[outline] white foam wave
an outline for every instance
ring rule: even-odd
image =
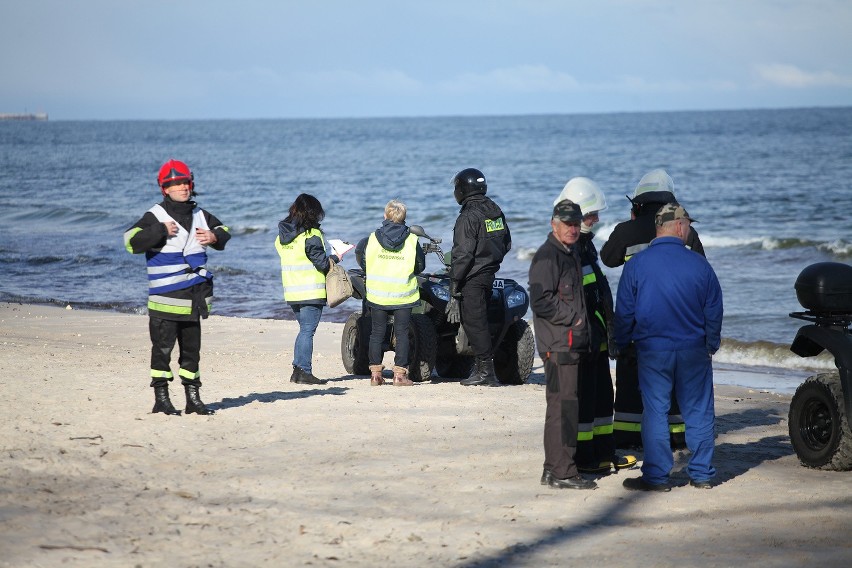
[[[817,245],[818,249],[825,251],[838,256],[848,256],[852,255],[852,243],[839,239],[830,242]]]
[[[767,342],[746,343],[725,339],[720,349],[713,357],[715,362],[749,367],[768,367],[788,370],[793,369],[822,372],[836,370],[833,357],[829,352],[824,352],[816,357],[802,358],[790,351],[789,346]]]

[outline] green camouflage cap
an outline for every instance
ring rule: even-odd
[[[692,222],[697,222],[697,220],[690,217],[685,209],[677,203],[669,203],[662,206],[656,213],[655,221],[657,226],[662,226],[664,223],[680,219],[687,219]]]
[[[557,219],[565,223],[579,223],[583,221],[583,216],[580,205],[579,205],[568,199],[564,199],[555,205],[553,210],[552,219]]]

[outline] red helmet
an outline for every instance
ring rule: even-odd
[[[190,190],[194,192],[194,175],[186,164],[180,161],[172,159],[163,164],[159,171],[157,181],[165,196],[165,186],[177,181],[187,181],[190,186]]]

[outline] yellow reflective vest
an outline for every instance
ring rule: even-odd
[[[376,237],[375,233],[371,233],[365,251],[366,277],[366,289],[367,301],[378,306],[399,307],[416,306],[420,299],[418,285],[414,272],[418,242],[418,237],[412,233],[408,236],[402,248],[397,251],[390,251],[381,246]]]
[[[275,246],[281,259],[282,282],[284,290],[284,299],[288,302],[302,302],[312,300],[326,300],[325,275],[317,269],[307,256],[305,250],[305,242],[309,237],[318,236],[321,240],[324,248],[325,244],[321,231],[315,229],[310,229],[298,235],[293,241],[283,245],[277,236],[275,240]]]

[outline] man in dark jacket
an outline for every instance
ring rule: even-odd
[[[655,169],[644,175],[640,180],[631,199],[631,220],[617,224],[600,252],[600,258],[606,266],[614,268],[622,265],[634,255],[647,248],[656,235],[655,215],[665,203],[676,202],[673,179],[662,169]],[[635,349],[631,343],[616,359],[616,390],[614,408],[614,439],[617,448],[642,448],[641,423],[643,407],[638,385],[638,371]],[[682,449],[686,447],[684,435],[685,426],[677,404],[673,397],[669,420],[670,424],[671,445],[673,449]],[[703,246],[695,230],[691,230],[685,242],[686,247],[704,256]]]
[[[544,365],[546,382],[546,413],[544,429],[544,470],[540,483],[561,489],[593,489],[597,487],[596,482],[581,477],[574,459],[577,450],[579,410],[578,393],[578,364],[582,356],[590,352],[589,325],[587,321],[581,263],[576,246],[583,217],[580,206],[567,199],[559,202],[554,208],[551,223],[552,231],[532,259],[529,274],[529,290],[537,348]]]
[[[469,168],[458,173],[453,179],[455,200],[462,206],[454,228],[450,273],[451,283],[447,314],[448,321],[456,323],[460,320],[475,357],[475,366],[471,375],[460,383],[466,386],[479,385],[500,386],[494,369],[493,350],[487,317],[487,301],[491,295],[495,276],[505,255],[511,249],[511,235],[503,212],[486,194],[487,187],[485,178],[481,171]]]

